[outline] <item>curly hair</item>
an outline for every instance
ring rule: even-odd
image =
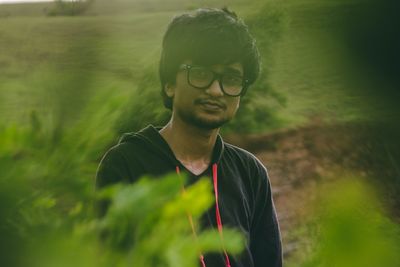
[[[206,66],[210,66],[216,64],[229,64],[237,62],[242,64],[244,72],[244,78],[248,80],[248,85],[253,84],[259,75],[260,65],[260,56],[254,39],[249,32],[247,27],[242,20],[237,17],[235,13],[225,8],[221,9],[207,8],[202,9],[198,9],[192,13],[187,13],[174,17],[168,26],[167,30],[163,38],[161,58],[159,65],[159,73],[161,84],[161,92],[164,102],[165,107],[172,110],[172,98],[168,97],[165,92],[165,84],[175,84],[179,66],[186,60],[190,60],[195,64]]]

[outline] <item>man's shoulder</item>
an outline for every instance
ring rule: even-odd
[[[106,154],[112,154],[110,155],[120,154],[124,154],[127,152],[132,151],[132,148],[139,147],[143,142],[144,141],[137,138],[131,138],[128,142],[125,138],[132,136],[135,133],[125,133],[119,138],[118,142],[111,147]]]
[[[242,148],[237,146],[230,143],[228,143],[224,141],[224,146],[225,150],[231,153],[236,153],[240,156],[244,157],[255,158],[255,156],[250,152]]]
[[[104,156],[105,158],[109,157],[114,158],[120,158],[120,159],[128,156],[137,155],[141,150],[145,149],[146,145],[146,141],[142,138],[138,137],[138,132],[128,132],[130,133],[126,133],[122,134],[117,143],[112,146],[112,147],[108,149]]]
[[[140,148],[147,145],[153,141],[152,139],[157,139],[154,137],[156,129],[151,125],[148,126],[138,131],[132,132],[123,133],[120,137],[118,141],[114,146],[110,148],[110,151],[117,151],[121,152],[126,150],[130,150],[133,148]]]
[[[253,165],[257,167],[260,167],[265,168],[264,164],[252,153],[244,149],[232,144],[225,142],[224,143],[224,149],[226,153],[227,154],[234,157],[237,157],[238,160],[245,162],[248,164]]]
[[[253,184],[254,188],[257,188],[269,180],[268,176],[268,172],[266,166],[252,153],[244,149],[234,145],[228,143],[224,143],[224,154],[223,159],[225,164],[234,165],[237,170],[243,175],[245,175],[241,177],[248,177],[246,180],[250,181],[250,184]]]
[[[155,135],[158,135],[157,131],[155,127],[151,125],[148,125],[148,126],[138,131],[132,132],[123,133],[120,138],[118,142],[118,145],[122,145],[131,144],[135,145],[136,144],[141,144],[145,142],[147,140],[156,139]]]

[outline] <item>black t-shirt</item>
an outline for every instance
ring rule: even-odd
[[[216,163],[218,170],[219,207],[224,227],[233,227],[242,232],[246,239],[245,251],[238,257],[229,256],[232,267],[282,267],[282,256],[280,234],[267,173],[265,168],[254,155],[242,149],[226,143],[218,136],[214,149],[210,167],[203,173],[197,176],[191,173],[176,159],[172,151],[157,129],[151,125],[136,133],[125,134],[117,145],[111,148],[104,156],[99,167],[96,180],[96,189],[115,183],[122,182],[134,183],[143,175],[159,176],[175,171],[177,165],[183,171],[189,174],[189,183],[193,183],[201,177],[206,176],[212,177],[211,165]],[[207,267],[221,267],[225,266],[223,254],[205,254],[205,260]],[[215,205],[202,218],[203,227],[216,227]],[[105,211],[106,207],[104,206],[99,209],[102,216]]]

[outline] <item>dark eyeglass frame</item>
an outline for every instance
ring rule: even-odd
[[[205,89],[210,87],[212,83],[216,80],[218,80],[219,85],[223,93],[228,96],[235,97],[239,96],[244,95],[248,87],[248,85],[249,81],[247,79],[243,79],[242,86],[242,88],[239,94],[230,94],[225,91],[224,88],[222,81],[223,76],[227,75],[223,73],[220,74],[209,69],[205,68],[212,73],[213,73],[213,77],[209,84],[205,86],[197,86],[193,85],[190,81],[190,72],[192,68],[199,67],[203,68],[205,67],[200,66],[196,66],[188,64],[183,64],[179,66],[179,70],[187,70],[187,80],[188,84],[195,88],[200,89]],[[243,77],[236,75],[238,77],[243,78]]]

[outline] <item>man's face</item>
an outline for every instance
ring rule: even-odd
[[[173,97],[173,116],[178,116],[182,121],[200,128],[207,129],[215,129],[220,127],[229,121],[233,118],[239,106],[240,98],[239,96],[234,97],[226,95],[224,93],[220,87],[218,80],[216,80],[208,87],[204,89],[199,89],[192,86],[188,83],[188,69],[178,71],[175,84],[167,86],[167,94]],[[243,66],[239,63],[234,63],[226,65],[221,64],[213,65],[207,69],[209,69],[218,74],[229,74],[233,73],[239,76],[243,76]],[[185,64],[191,64],[188,60]]]

